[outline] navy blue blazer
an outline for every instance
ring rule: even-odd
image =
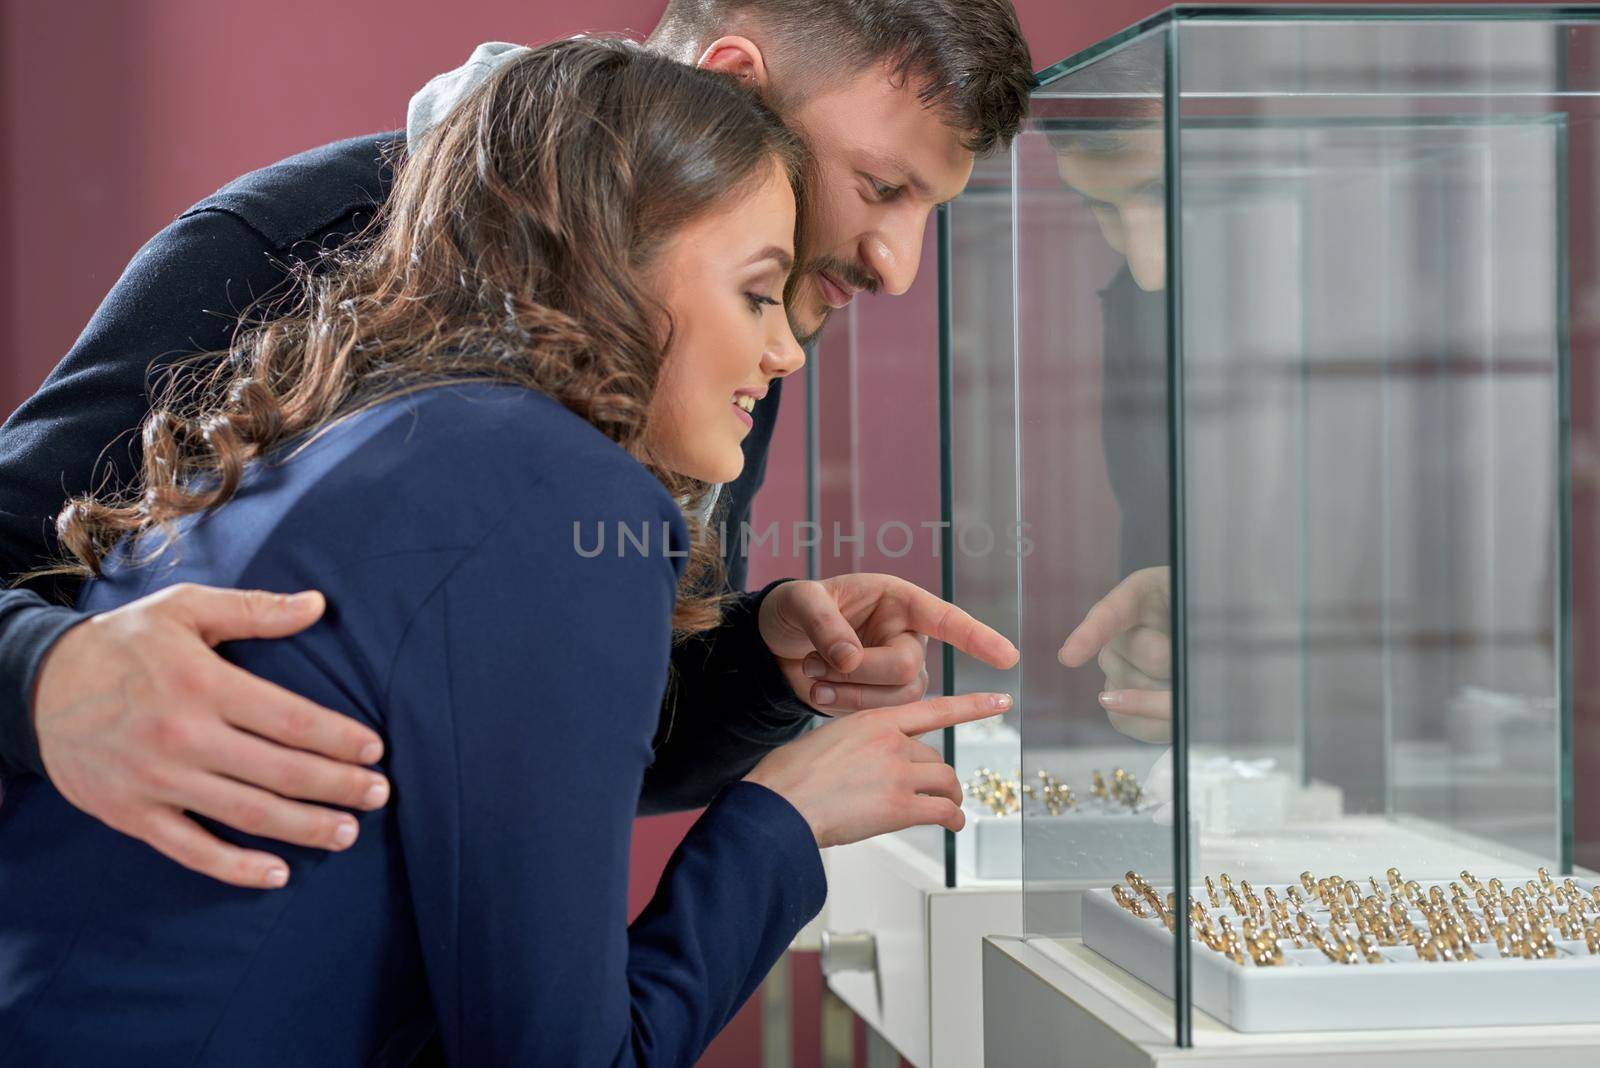
[[[41,777],[13,778],[0,813],[0,1065],[405,1065],[437,1025],[447,1060],[461,1065],[690,1065],[745,1000],[826,895],[818,849],[806,821],[779,795],[743,781],[724,788],[679,847],[649,908],[627,926],[629,837],[668,677],[671,611],[687,535],[679,510],[659,482],[617,445],[550,398],[511,386],[477,383],[437,387],[386,403],[338,424],[285,458],[252,468],[238,496],[209,517],[186,519],[176,542],[153,559],[121,558],[80,596],[80,609],[101,612],[177,582],[326,592],[329,611],[319,624],[290,639],[223,645],[229,661],[374,727],[384,738],[393,801],[382,811],[359,814],[360,840],[344,854],[282,846],[201,822],[225,839],[285,854],[293,874],[282,891],[240,890],[190,872],[73,808]]]

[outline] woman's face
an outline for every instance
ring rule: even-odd
[[[652,405],[646,440],[665,465],[677,473],[708,482],[731,482],[743,469],[742,442],[753,426],[750,410],[766,394],[770,382],[803,367],[805,356],[791,331],[781,300],[794,255],[795,199],[786,176],[775,161],[758,182],[684,227],[663,250],[652,275],[672,320],[673,333]]]

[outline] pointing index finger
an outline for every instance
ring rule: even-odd
[[[906,604],[912,630],[946,643],[997,669],[1004,670],[1015,666],[1020,656],[1016,647],[1001,634],[958,607],[911,583],[906,583]]]
[[[1058,660],[1065,666],[1073,668],[1081,666],[1097,655],[1113,638],[1142,624],[1159,625],[1166,623],[1161,609],[1150,601],[1150,595],[1160,591],[1164,569],[1152,568],[1132,573],[1097,602],[1067,638],[1058,653]]]
[[[975,693],[934,698],[904,706],[899,711],[896,722],[900,730],[912,738],[940,729],[996,715],[1010,709],[1012,705],[1011,695],[1002,693]]]

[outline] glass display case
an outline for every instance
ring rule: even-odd
[[[1004,684],[1020,698],[1010,725],[952,735],[951,755],[968,787],[969,829],[947,843],[954,879],[1021,875],[1026,931],[1037,940],[1069,935],[1172,1000],[1172,1039],[1189,1045],[1194,1008],[1240,1032],[1600,1021],[1600,900],[1582,820],[1595,811],[1591,636],[1596,464],[1594,365],[1600,341],[1600,18],[1590,9],[1517,8],[1176,8],[1045,71],[1010,155],[987,161],[940,219],[940,517],[950,525],[938,576],[946,595],[1014,638],[1024,655],[1011,679],[951,661],[941,684],[956,692]]]
[[[1014,454],[1009,392],[964,380],[970,373],[1011,375],[1010,297],[997,301],[987,285],[1008,286],[1009,253],[992,239],[1009,228],[1009,160],[1002,156],[979,161],[967,193],[928,227],[916,283],[904,295],[863,295],[830,319],[806,368],[813,472],[807,536],[817,578],[853,572],[890,573],[946,597],[1015,640],[1017,617],[1014,581],[1017,551],[1011,497],[998,509],[988,494],[1010,492],[1009,475],[999,476]],[[898,835],[939,871],[945,887],[1021,885],[1021,822],[1013,806],[992,798],[1004,819],[969,789],[967,829],[956,835],[936,827],[911,829]],[[996,773],[1014,777],[1022,762],[1018,711],[995,721],[924,739],[942,749],[965,783]],[[1017,692],[1018,671],[1003,672],[931,642],[927,662],[930,694],[994,690]],[[952,240],[963,249],[960,269],[950,272]],[[951,364],[952,348],[984,357]],[[966,568],[968,559],[983,559],[983,568]]]

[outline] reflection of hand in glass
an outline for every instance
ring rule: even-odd
[[[1161,742],[1169,739],[1171,714],[1170,595],[1169,568],[1152,567],[1133,572],[1093,606],[1058,651],[1058,661],[1070,668],[1080,667],[1095,657],[1106,676],[1105,691],[1098,697],[1113,727],[1142,741]]]

